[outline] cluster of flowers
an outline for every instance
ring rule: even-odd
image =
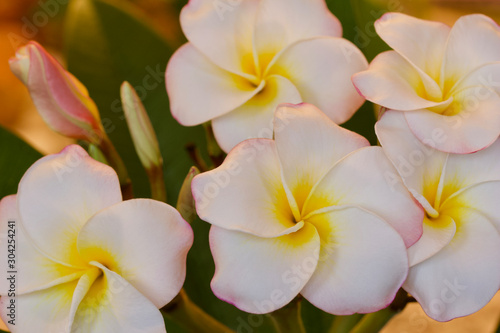
[[[300,294],[319,309],[338,315],[373,312],[388,307],[401,287],[413,296],[429,316],[441,322],[473,313],[489,302],[500,286],[500,141],[500,28],[488,16],[471,15],[460,18],[453,27],[396,13],[388,13],[375,23],[377,33],[393,50],[378,55],[370,65],[356,46],[342,38],[341,26],[322,0],[245,0],[223,13],[208,0],[191,0],[181,12],[181,26],[189,41],[174,54],[167,67],[166,79],[172,114],[182,125],[191,126],[211,121],[218,144],[229,154],[221,166],[193,178],[192,191],[199,217],[211,224],[210,245],[217,269],[211,285],[216,296],[249,313],[268,313],[283,307]],[[9,220],[19,221],[19,310],[30,315],[11,328],[13,332],[78,332],[165,332],[159,309],[175,297],[184,283],[186,256],[194,238],[190,226],[172,206],[150,199],[122,200],[118,178],[113,169],[92,159],[80,146],[70,146],[58,154],[42,158],[27,171],[19,185],[18,195],[6,197],[0,203],[0,231],[5,232]],[[68,136],[98,143],[104,135],[97,108],[83,85],[63,68],[37,44],[33,42],[20,49],[10,68],[27,86],[40,113],[53,129]],[[383,107],[375,129],[381,147],[371,147],[366,139],[337,125],[348,120],[366,99]],[[143,110],[139,106],[136,134],[136,144],[145,161],[158,149]],[[6,289],[2,288],[0,315],[8,322]],[[123,89],[124,100],[139,101],[130,89]]]

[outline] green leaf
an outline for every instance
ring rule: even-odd
[[[307,332],[327,332],[333,322],[334,316],[323,311],[317,308],[305,299],[302,299],[302,315],[305,327]]]
[[[393,10],[389,6],[386,8],[376,3],[372,0],[326,0],[328,7],[337,18],[341,21],[343,28],[343,37],[354,43],[365,55],[370,62],[377,54],[390,49],[376,33],[374,27],[375,21],[388,11]]]
[[[65,45],[69,71],[82,81],[99,108],[104,126],[128,168],[133,184],[135,197],[149,197],[150,193],[148,180],[134,149],[123,113],[119,96],[120,85],[125,80],[135,87],[147,110],[157,134],[165,164],[164,169],[169,202],[174,205],[183,180],[193,163],[190,159],[185,147],[188,143],[193,143],[202,150],[206,146],[203,128],[187,128],[178,124],[170,114],[164,79],[166,65],[173,51],[163,39],[145,23],[145,19],[137,15],[138,9],[124,2],[100,0],[73,0],[67,9]]]
[[[5,129],[0,126],[0,172],[1,176],[0,187],[0,198],[8,195],[17,193],[18,183],[28,168],[37,160],[42,157],[42,154],[37,151],[25,142]]]
[[[382,52],[390,49],[388,45],[377,35],[374,26],[375,21],[379,19],[380,17],[391,9],[390,7],[383,7],[380,3],[376,4],[373,0],[350,0],[351,3],[357,27],[352,41],[358,45],[370,62],[375,56]]]

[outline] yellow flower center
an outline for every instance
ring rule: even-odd
[[[447,181],[445,175],[446,165],[441,172],[440,179],[424,184],[424,191],[423,196],[428,204],[423,204],[425,212],[425,218],[424,222],[436,228],[445,227],[449,224],[449,219],[447,219],[445,215],[449,213],[450,204],[448,199],[462,187],[459,181],[453,177],[449,177]]]
[[[254,89],[261,87],[260,91],[255,97],[257,104],[267,105],[271,99],[275,97],[278,91],[276,85],[269,84],[269,76],[276,74],[282,74],[277,66],[274,66],[274,60],[277,54],[274,52],[263,52],[259,54],[248,54],[243,57],[242,62],[242,67],[244,71],[244,77],[243,81],[245,81],[244,86],[251,87]]]
[[[418,95],[424,99],[442,104],[427,109],[431,111],[446,116],[453,116],[465,112],[469,113],[475,111],[480,101],[487,98],[489,94],[494,94],[485,85],[478,85],[474,86],[468,85],[464,88],[462,84],[464,80],[468,80],[468,75],[461,78],[451,77],[441,77],[439,75],[426,82],[422,80],[416,84],[415,89]],[[472,93],[470,89],[474,89]]]

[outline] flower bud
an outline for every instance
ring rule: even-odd
[[[97,145],[93,144],[90,144],[88,148],[88,154],[95,160],[104,164],[110,165],[105,155],[104,154]]]
[[[147,113],[139,97],[133,87],[128,82],[124,82],[121,87],[121,96],[124,112],[135,148],[142,164],[147,171],[155,167],[162,166],[163,163],[157,138]]]
[[[17,50],[16,56],[10,59],[9,63],[12,71],[26,86],[39,113],[51,129],[68,137],[98,143],[103,135],[103,131],[98,110],[94,102],[89,96],[88,91],[82,83],[62,67],[41,45],[33,41]]]
[[[187,222],[192,223],[197,215],[196,212],[194,199],[192,194],[191,185],[193,178],[201,172],[197,168],[193,166],[189,171],[184,181],[179,194],[176,208],[182,216]]]

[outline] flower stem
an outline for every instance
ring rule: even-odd
[[[133,198],[132,185],[131,181],[124,163],[114,146],[107,135],[104,135],[100,141],[98,145],[100,150],[101,150],[109,164],[116,172],[118,176],[120,182],[122,193],[123,199],[125,200]]]
[[[205,172],[209,170],[209,169],[198,148],[193,144],[189,144],[185,147],[191,159],[195,164],[195,165],[201,172]]]
[[[213,164],[213,168],[216,168],[221,165],[225,158],[225,154],[220,147],[216,141],[212,126],[210,122],[208,122],[203,124],[206,133],[207,145],[207,149],[211,160]]]
[[[194,166],[190,168],[190,169],[183,183],[180,191],[178,197],[176,208],[184,219],[190,224],[194,221],[197,216],[193,195],[191,190],[191,186],[193,178],[201,172]]]
[[[342,316],[336,316],[333,321],[332,325],[330,328],[328,332],[331,333],[347,333],[351,331],[359,322],[363,317],[365,315],[361,314],[352,314],[354,315]]]
[[[165,316],[180,325],[189,332],[198,333],[211,333],[215,332],[220,333],[234,333],[234,331],[218,321],[205,312],[190,300],[188,296],[183,289],[182,289],[177,297],[173,300],[161,310]]]
[[[162,165],[154,165],[149,169],[146,170],[150,184],[151,192],[151,198],[163,202],[167,202],[167,194],[165,186],[163,169]]]
[[[301,306],[300,299],[296,299],[286,306],[280,309],[269,314],[275,327],[277,333],[306,333],[301,314]]]

